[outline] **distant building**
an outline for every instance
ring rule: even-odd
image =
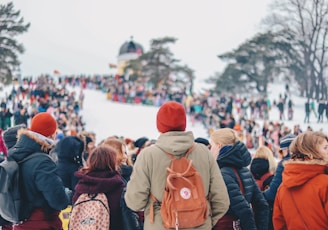
[[[117,63],[117,74],[121,76],[122,75],[124,75],[124,69],[128,61],[138,58],[139,56],[143,54],[143,47],[138,43],[133,41],[133,37],[131,37],[130,41],[125,42],[120,48]]]

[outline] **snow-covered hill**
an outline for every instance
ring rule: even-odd
[[[81,113],[86,124],[86,130],[96,132],[98,142],[107,137],[114,135],[128,137],[134,139],[145,136],[151,139],[157,139],[159,135],[156,126],[156,115],[158,108],[150,106],[125,104],[107,101],[105,93],[91,89],[86,89],[85,94],[84,109]],[[325,118],[323,123],[318,124],[312,113],[311,124],[304,124],[303,122],[305,114],[304,109],[305,98],[299,97],[296,89],[291,86],[291,97],[295,105],[294,110],[294,119],[291,121],[282,121],[292,129],[295,124],[299,124],[302,130],[306,130],[309,125],[315,130],[319,130],[322,129],[326,134],[328,131],[328,123]],[[270,85],[268,90],[271,103],[274,99],[278,102],[279,94],[284,94],[285,87],[285,83],[276,83]],[[200,123],[196,123],[193,127],[189,119],[187,121],[187,131],[193,131],[195,137],[201,137],[208,138],[208,133]],[[279,121],[279,114],[277,108],[272,108],[270,112],[270,120],[275,121]],[[0,92],[0,99],[4,97],[5,93],[12,89],[7,87]],[[261,126],[263,121],[258,121]]]

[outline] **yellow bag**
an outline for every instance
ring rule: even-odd
[[[68,230],[68,226],[70,217],[70,214],[72,210],[72,205],[69,205],[68,207],[60,212],[59,217],[61,219],[62,223],[63,230]]]

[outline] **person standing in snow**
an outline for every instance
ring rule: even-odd
[[[211,151],[216,160],[221,172],[228,191],[230,203],[229,210],[217,223],[214,229],[217,230],[236,229],[234,227],[240,227],[238,229],[257,230],[267,230],[268,228],[269,207],[248,167],[251,162],[251,155],[244,143],[240,142],[238,137],[235,131],[229,128],[223,128],[213,132],[210,137]]]
[[[181,157],[193,146],[195,146],[188,157],[193,163],[202,178],[205,194],[208,198],[208,214],[205,223],[196,228],[190,229],[202,229],[207,230],[211,229],[226,212],[229,206],[229,199],[226,187],[219,168],[216,164],[215,160],[206,146],[202,144],[194,143],[194,136],[192,132],[186,132],[186,113],[184,107],[179,103],[172,101],[168,101],[161,106],[157,113],[157,128],[160,134],[155,144],[145,148],[141,151],[136,160],[130,180],[127,185],[127,190],[125,195],[125,199],[128,207],[136,211],[145,209],[145,215],[144,230],[165,230],[158,204],[154,204],[154,223],[151,223],[151,217],[150,213],[152,201],[151,194],[161,203],[166,181],[166,172],[172,160],[165,153],[170,153],[177,157]]]
[[[61,178],[57,175],[55,162],[50,158],[49,153],[55,144],[54,140],[57,128],[57,123],[53,116],[45,112],[41,112],[34,116],[31,121],[31,125],[29,129],[22,129],[18,131],[18,138],[16,144],[8,151],[8,158],[12,159],[18,162],[31,155],[37,153],[42,154],[32,158],[24,162],[20,165],[20,178],[22,182],[21,189],[23,200],[21,210],[21,216],[22,222],[14,226],[14,230],[51,229],[58,230],[62,229],[62,223],[59,217],[59,212],[67,207],[69,200],[64,188]]]
[[[323,118],[324,114],[323,116],[325,110],[326,104],[325,105],[325,101],[322,97],[320,101],[319,100],[318,109],[318,118],[317,122],[319,123],[319,122],[323,123]]]
[[[291,159],[285,162],[285,168],[283,174],[283,179],[278,191],[274,204],[273,215],[273,219],[274,229],[278,230],[287,229],[328,229],[328,201],[327,197],[328,191],[328,177],[327,173],[328,157],[328,137],[321,132],[314,132],[308,131],[297,136],[295,140],[290,144]]]
[[[304,123],[310,123],[310,111],[311,113],[310,104],[310,100],[309,97],[305,103],[305,114]]]

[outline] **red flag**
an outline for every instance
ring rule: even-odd
[[[113,69],[111,68],[117,68],[117,65],[110,63],[109,64],[109,68]]]

